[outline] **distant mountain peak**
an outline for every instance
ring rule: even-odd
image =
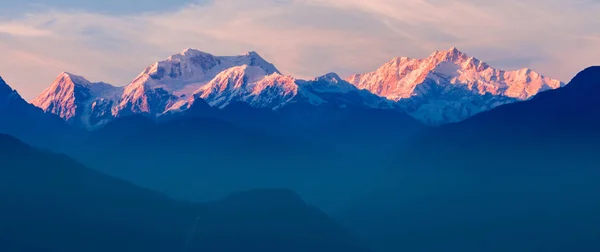
[[[270,74],[279,72],[273,65],[265,60],[257,53],[253,51],[237,56],[218,56],[195,49],[191,48],[187,48],[180,53],[171,56],[165,60],[159,61],[146,68],[140,75],[148,75],[153,79],[159,82],[160,85],[167,90],[173,91],[184,88],[192,83],[193,87],[186,89],[188,94],[206,83],[219,73],[229,68],[237,66],[246,65],[257,66],[261,67]]]
[[[195,91],[189,103],[193,103],[193,99],[200,98],[205,100],[212,106],[218,107],[222,108],[234,102],[245,102],[256,107],[268,107],[279,106],[288,99],[278,100],[282,97],[292,98],[296,93],[297,89],[294,78],[288,79],[278,73],[273,73],[268,71],[260,66],[243,64],[244,65],[232,67],[220,73],[216,76],[207,84]],[[271,95],[270,92],[276,92]]]
[[[460,61],[464,61],[470,58],[469,57],[469,56],[455,47],[453,47],[449,49],[444,51],[435,51],[435,52],[431,54],[430,58],[436,59],[439,61],[455,61],[453,62]]]
[[[100,101],[96,102],[95,99],[98,98],[103,102],[107,102],[111,99],[115,99],[121,88],[113,86],[103,82],[93,83],[81,76],[67,72],[61,72],[50,86],[42,93],[37,97],[31,101],[33,105],[47,112],[57,115],[67,121],[71,120],[89,113],[88,106],[92,106],[90,110],[95,110]]]
[[[331,72],[321,76],[315,78],[310,82],[305,84],[310,85],[313,90],[317,92],[345,93],[352,91],[357,91],[358,89],[356,87],[344,80],[336,73]]]
[[[54,83],[63,85],[68,84],[81,85],[88,86],[92,83],[91,82],[85,78],[81,76],[73,74],[69,72],[64,71],[59,74]]]
[[[315,78],[315,81],[326,81],[332,83],[336,83],[345,81],[336,73],[332,72],[326,74]]]
[[[80,76],[65,72],[61,72],[51,85],[40,95],[31,101],[32,104],[40,108],[46,112],[49,112],[57,115],[66,120],[69,120],[76,116],[76,111],[79,106],[79,101],[83,101],[89,99],[91,95],[90,92],[89,87],[91,83],[86,79]]]
[[[398,102],[414,117],[425,123],[435,125],[460,121],[478,113],[506,103],[529,99],[540,92],[561,87],[565,84],[557,80],[545,77],[529,69],[523,69],[515,71],[506,71],[493,68],[487,64],[461,51],[455,46],[447,50],[434,52],[426,58],[420,59],[412,59],[404,57],[398,57],[380,67],[376,71],[351,76],[346,80],[359,88],[367,90],[375,94]]]
[[[209,53],[207,53],[203,51],[193,48],[187,48],[183,50],[179,55],[212,55]]]
[[[463,52],[456,47],[450,47],[449,49],[445,50],[436,50],[430,55],[446,54],[451,55],[464,54]]]

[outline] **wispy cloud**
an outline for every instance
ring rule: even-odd
[[[31,98],[45,88],[58,72],[66,70],[86,76],[93,80],[102,80],[123,86],[148,64],[191,46],[214,54],[229,55],[255,50],[278,66],[285,73],[303,77],[310,77],[330,71],[337,71],[344,75],[372,70],[395,56],[424,57],[434,50],[457,46],[466,52],[504,68],[530,67],[550,76],[567,80],[581,68],[598,62],[600,55],[599,39],[600,21],[596,16],[600,11],[600,6],[593,1],[519,0],[494,1],[484,0],[314,0],[217,0],[207,3],[186,5],[176,10],[117,14],[57,9],[31,12],[10,20],[0,21],[0,50],[11,53],[10,61],[0,61],[0,73],[26,97]]]
[[[41,37],[51,35],[51,32],[47,30],[34,27],[25,24],[15,23],[4,23],[0,25],[0,33],[3,33],[5,35],[15,36],[32,37]]]

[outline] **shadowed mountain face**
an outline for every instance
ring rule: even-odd
[[[69,132],[69,128],[64,121],[54,115],[45,113],[40,109],[26,102],[16,91],[9,87],[7,83],[0,77],[0,133],[9,134],[17,137],[29,143],[53,148],[57,147],[56,141],[63,139],[65,135],[76,132]]]
[[[0,135],[0,184],[2,208],[0,219],[0,250],[19,252],[46,251],[204,251],[208,250],[220,252],[253,251],[368,251],[362,244],[323,213],[307,205],[293,192],[286,190],[257,190],[239,193],[222,200],[200,205],[172,200],[162,195],[88,169],[66,157],[34,149],[9,136]]]
[[[565,88],[541,93],[530,101],[502,106],[462,122],[431,130],[411,140],[409,145],[397,158],[372,194],[343,214],[343,220],[366,237],[382,251],[561,251],[598,251],[600,247],[600,217],[600,201],[596,196],[600,186],[596,181],[600,174],[600,158],[596,152],[600,147],[600,101],[596,98],[600,93],[600,67],[592,67],[580,72]]]
[[[234,194],[223,200],[209,204],[209,213],[199,219],[197,227],[195,231],[198,241],[190,246],[191,251],[283,251],[298,252],[321,251],[348,251],[353,252],[368,251],[363,244],[357,241],[346,231],[324,214],[315,208],[309,207],[294,193],[288,190],[252,190],[242,193]],[[271,243],[263,243],[267,237]],[[270,221],[265,221],[266,217]]]

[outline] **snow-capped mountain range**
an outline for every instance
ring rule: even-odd
[[[115,118],[135,114],[142,114],[154,117],[184,111],[189,108],[200,98],[213,107],[222,108],[234,102],[241,102],[257,108],[267,108],[275,110],[292,103],[305,103],[316,106],[327,103],[342,107],[361,107],[404,110],[415,118],[427,124],[435,125],[459,121],[502,104],[528,99],[539,92],[564,86],[562,82],[544,77],[528,69],[509,72],[496,69],[453,48],[447,51],[436,52],[426,59],[395,58],[374,72],[352,76],[344,80],[334,73],[329,73],[311,80],[302,80],[282,74],[278,69],[255,52],[237,56],[216,56],[193,49],[187,49],[164,60],[155,63],[145,69],[130,83],[122,88],[103,83],[93,83],[80,76],[64,72],[59,75],[52,85],[31,103],[45,111],[55,114],[68,121],[90,128],[102,125]]]

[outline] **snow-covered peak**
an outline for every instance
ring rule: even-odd
[[[174,111],[183,109],[202,89],[204,94],[212,88],[217,89],[221,88],[230,90],[231,81],[240,83],[257,80],[267,75],[279,73],[277,69],[255,52],[249,52],[242,55],[232,56],[216,56],[196,49],[188,48],[177,54],[173,55],[162,61],[157,62],[148,67],[133,80],[130,84],[126,86],[118,105],[111,112],[116,116],[132,113],[143,113],[155,116],[163,113],[169,110]]]
[[[334,73],[327,73],[327,74],[315,78],[311,81],[301,81],[300,84],[307,86],[313,90],[317,92],[328,92],[332,93],[333,92],[346,93],[352,91],[357,91],[358,89],[354,86],[341,78],[338,74]]]
[[[201,51],[197,49],[192,48],[188,48],[184,50],[179,54],[174,55],[169,58],[172,59],[176,57],[179,55],[183,57],[190,57],[202,55],[203,56],[212,56],[211,54]]]
[[[430,55],[430,57],[444,57],[452,59],[453,58],[464,58],[468,56],[463,52],[459,50],[459,49],[455,47],[451,47],[451,48],[447,50],[437,51],[437,50]]]
[[[92,82],[85,78],[85,77],[67,72],[61,72],[55,80],[51,86],[55,85],[55,84],[64,88],[67,86],[73,85],[73,87],[79,86],[89,89],[92,95],[97,96],[105,95],[108,93],[113,93],[120,88],[104,82]]]
[[[444,51],[436,51],[427,58],[421,60],[424,64],[430,66],[427,68],[434,69],[441,65],[448,65],[452,64],[457,66],[458,68],[462,68],[477,67],[475,66],[481,62],[478,59],[471,57],[465,53],[459,50],[455,46],[449,49]]]
[[[331,83],[337,83],[344,82],[344,80],[336,73],[331,72],[326,74],[315,78],[315,81],[325,81]]]
[[[240,66],[244,65],[261,67],[270,74],[279,72],[273,65],[265,60],[257,53],[253,51],[248,52],[242,55],[232,56],[216,56],[196,49],[188,48],[178,54],[173,55],[165,60],[157,62],[148,68],[143,72],[149,75],[156,80],[167,79],[179,79],[183,81],[188,80],[200,80],[205,76],[202,74],[207,74],[211,72],[215,75],[222,71],[235,66]]]
[[[542,91],[560,87],[565,84],[557,80],[545,77],[529,69],[523,69],[515,71],[507,71],[496,69],[481,61],[462,52],[453,47],[444,51],[436,51],[426,58],[420,59],[412,59],[404,57],[395,58],[373,72],[351,76],[346,80],[359,88],[368,90],[380,96],[407,104],[408,110],[420,114],[414,116],[430,124],[438,124],[459,121],[482,111],[507,102],[527,99]],[[507,98],[498,103],[497,97]],[[439,114],[432,118],[426,118],[433,114]]]
[[[75,116],[75,109],[77,106],[77,100],[87,100],[91,96],[89,88],[91,82],[80,76],[65,72],[61,72],[49,87],[37,97],[31,101],[31,103],[47,112],[50,112],[58,115],[64,119],[67,120]]]
[[[200,98],[206,100],[211,106],[220,107],[224,107],[233,102],[244,102],[257,107],[269,107],[278,106],[281,104],[273,104],[282,96],[293,96],[297,91],[297,87],[293,78],[284,76],[278,73],[271,73],[259,66],[243,65],[230,68],[220,73],[207,84],[194,92],[192,100]],[[270,101],[265,98],[268,96],[272,96]],[[274,91],[278,93],[270,93]]]
[[[82,113],[82,108],[96,98],[103,97],[100,99],[117,98],[121,88],[115,87],[109,84],[101,82],[93,83],[81,76],[66,72],[62,72],[46,90],[37,97],[31,101],[32,104],[47,112],[55,114],[68,121]]]
[[[253,83],[265,77],[266,74],[264,70],[258,67],[254,67],[246,65],[236,66],[228,69],[220,73],[207,84],[195,92],[194,91],[194,96],[198,95],[204,99],[212,95],[226,93],[236,93],[246,88],[249,83]]]
[[[221,84],[225,83],[229,81],[242,81],[248,83],[254,83],[262,79],[266,76],[270,74],[262,68],[256,66],[242,65],[240,66],[236,66],[228,69],[218,74],[207,86],[207,87]]]
[[[268,74],[279,73],[275,66],[265,60],[257,52],[249,52],[243,55],[231,56],[216,56],[196,49],[188,48],[180,53],[173,55],[162,61],[159,61],[146,68],[130,85],[140,87],[144,85],[151,89],[161,88],[168,92],[172,93],[176,96],[188,96],[201,87],[205,85],[215,77],[222,72],[233,67],[245,65],[254,66],[261,68]]]
[[[67,83],[69,82],[78,85],[90,86],[91,82],[85,78],[81,76],[66,72],[62,71],[64,72],[61,72],[57,78],[56,77],[55,83]]]

